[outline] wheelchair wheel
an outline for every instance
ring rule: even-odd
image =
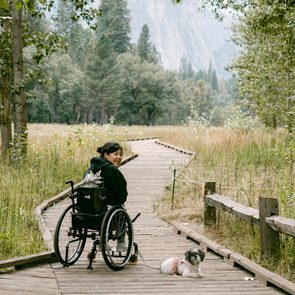
[[[86,241],[87,229],[83,228],[78,229],[72,227],[72,213],[75,205],[70,205],[62,212],[58,220],[55,231],[54,236],[54,248],[56,255],[63,266],[67,267],[74,264],[78,260],[82,253],[85,246]]]
[[[103,257],[105,262],[109,268],[115,271],[121,270],[128,262],[130,258],[132,250],[133,244],[133,229],[132,222],[126,210],[120,206],[115,206],[110,209],[106,214],[103,220],[101,230],[101,249]],[[122,248],[122,243],[126,245]]]

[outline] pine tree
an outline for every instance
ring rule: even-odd
[[[219,87],[218,84],[218,80],[217,75],[215,70],[213,70],[211,77],[211,83],[212,89],[218,91]]]
[[[101,15],[97,21],[97,28],[98,36],[104,35],[109,41],[115,52],[119,54],[125,52],[129,49],[130,45],[130,37],[129,35],[131,31],[129,13],[126,0],[102,0],[100,5]]]
[[[178,75],[179,79],[184,80],[188,79],[192,79],[193,78],[195,74],[192,68],[192,67],[191,63],[187,60],[185,56],[182,56],[180,63],[180,66]]]
[[[151,43],[149,30],[148,26],[144,23],[137,45],[137,52],[141,60],[141,61],[145,61],[154,63],[158,63],[159,61],[159,55],[154,45]]]
[[[118,92],[123,90],[119,87],[117,82],[118,78],[114,67],[118,56],[128,50],[130,46],[129,40],[130,24],[129,14],[126,0],[102,0],[100,5],[101,15],[97,20],[97,26],[96,39],[88,51],[85,71],[86,79],[85,95],[88,101],[84,110],[87,123],[94,121],[101,123],[107,123],[110,116],[115,116],[118,108]]]

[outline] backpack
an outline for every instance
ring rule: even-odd
[[[103,178],[101,176],[101,171],[99,171],[95,174],[91,172],[86,174],[84,178],[84,183],[80,185],[77,189],[77,210],[83,213],[96,214],[105,211],[106,205],[106,191]]]

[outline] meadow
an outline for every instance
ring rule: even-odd
[[[206,181],[216,182],[218,192],[248,206],[257,208],[258,198],[264,196],[278,198],[281,215],[295,220],[294,140],[282,131],[271,131],[263,129],[257,129],[249,131],[233,129],[207,127],[198,124],[187,126],[162,126],[152,127],[134,126],[130,127],[108,124],[103,126],[93,125],[53,125],[29,124],[28,157],[18,164],[9,167],[0,163],[0,260],[45,251],[44,247],[33,212],[34,208],[44,200],[58,193],[66,188],[65,181],[70,179],[80,181],[90,159],[95,153],[96,147],[108,140],[117,140],[123,144],[126,156],[131,154],[126,141],[133,138],[158,137],[162,141],[195,152],[195,156],[188,166],[177,172],[173,210],[171,204],[171,186],[167,186],[166,194],[155,204],[155,211],[164,219],[188,223],[224,246],[242,254],[290,280],[295,281],[295,238],[282,237],[282,254],[279,261],[264,261],[260,258],[259,247],[259,235],[257,229],[224,214],[219,214],[219,227],[210,229],[202,227],[203,214],[202,183]]]

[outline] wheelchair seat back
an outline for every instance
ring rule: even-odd
[[[94,184],[86,184],[80,185],[77,189],[77,211],[85,213],[94,214],[96,214],[103,210],[106,206],[105,202],[106,196],[105,189],[103,183],[98,184],[100,185]]]
[[[104,216],[107,211],[107,206],[105,202],[106,195],[105,190],[103,183],[98,184],[89,183],[81,185],[77,188],[77,195],[76,212],[72,214],[72,223],[74,227],[82,228],[86,228],[96,230],[100,230],[102,220]]]

